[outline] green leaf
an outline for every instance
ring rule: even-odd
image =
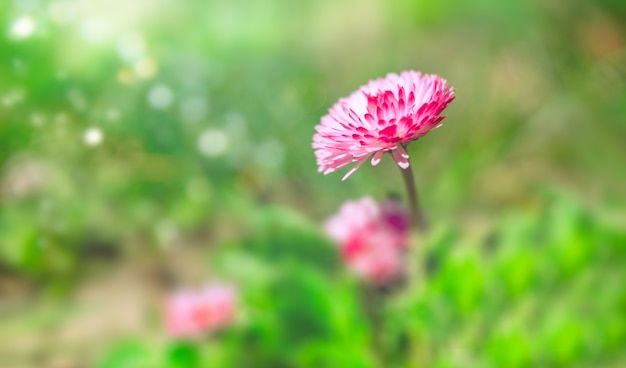
[[[189,342],[176,342],[169,346],[167,352],[167,356],[168,368],[202,368],[200,351],[198,346]]]
[[[116,344],[101,360],[96,366],[99,368],[144,368],[150,366],[150,354],[149,350],[142,342],[136,341],[124,341]]]

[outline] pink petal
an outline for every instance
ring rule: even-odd
[[[405,169],[407,169],[410,165],[408,159],[409,158],[403,157],[403,154],[399,152],[400,146],[398,146],[398,148],[392,151],[392,155],[394,159],[400,168]]]
[[[378,151],[373,155],[371,163],[374,167],[375,166],[381,161],[382,156],[384,152],[385,151]]]
[[[344,181],[356,171],[366,160],[366,158],[363,159],[357,162],[357,163],[347,174],[346,173],[342,179],[342,181]]]
[[[341,99],[329,109],[328,114],[322,117],[319,125],[314,128],[316,132],[313,137],[313,147],[320,172],[329,173],[358,160],[354,168],[350,170],[344,179],[348,177],[361,165],[363,160],[373,153],[371,164],[376,166],[381,160],[382,152],[392,151],[392,155],[399,166],[404,168],[408,167],[408,156],[402,147],[397,146],[400,142],[406,144],[426,134],[436,127],[445,116],[441,113],[454,98],[454,89],[448,86],[446,80],[435,75],[427,75],[412,71],[405,71],[399,74],[391,73],[385,77],[371,81],[349,96]]]

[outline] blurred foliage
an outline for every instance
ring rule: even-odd
[[[294,205],[320,217],[356,191],[381,196],[402,186],[392,164],[365,170],[348,183],[317,174],[310,144],[314,126],[333,101],[369,79],[409,67],[446,76],[459,93],[451,106],[445,129],[410,147],[420,184],[435,215],[480,211],[487,216],[512,204],[517,205],[535,200],[534,187],[547,179],[576,190],[601,203],[622,205],[626,173],[620,169],[624,155],[626,77],[624,49],[623,7],[614,1],[585,2],[464,1],[332,2],[245,1],[175,2],[166,0],[137,2],[58,0],[53,1],[15,0],[0,4],[0,23],[6,25],[5,37],[0,37],[1,61],[0,154],[2,197],[0,259],[5,268],[53,281],[58,276],[77,272],[76,254],[90,253],[90,243],[119,245],[140,242],[145,246],[168,246],[176,237],[211,227],[218,215],[238,216],[247,207],[270,202]],[[391,178],[383,183],[371,179],[377,175]]]
[[[419,266],[422,259],[436,258],[437,267],[418,267],[412,283],[382,294],[376,303],[382,315],[382,325],[374,328],[364,309],[364,287],[342,273],[340,265],[331,258],[324,262],[311,261],[309,244],[316,243],[322,253],[333,249],[315,232],[313,223],[307,233],[304,222],[293,220],[298,214],[276,209],[261,210],[260,216],[265,224],[243,241],[222,246],[212,260],[213,268],[236,282],[244,294],[239,321],[231,329],[202,341],[147,343],[142,347],[124,342],[110,350],[100,367],[126,367],[117,361],[142,356],[143,365],[194,367],[307,367],[311,366],[384,367],[426,366],[439,367],[479,366],[510,367],[546,366],[553,367],[590,366],[610,366],[624,360],[622,347],[626,337],[626,290],[620,284],[626,275],[622,264],[626,254],[626,232],[601,224],[569,198],[551,195],[545,205],[530,212],[513,214],[492,230],[492,234],[472,243],[452,234],[458,232],[449,225],[438,226],[434,234],[415,246],[414,259]],[[232,267],[235,257],[246,257],[247,261],[235,262],[242,267]],[[381,342],[377,349],[371,347],[377,333]],[[282,246],[289,239],[292,247]],[[168,349],[160,344],[172,344]]]
[[[27,281],[27,290],[70,291],[103,262],[109,268],[140,258],[166,263],[193,244],[204,245],[195,251],[211,257],[206,269],[237,281],[245,295],[245,313],[240,324],[204,344],[123,339],[100,359],[101,367],[192,366],[420,366],[444,367],[619,366],[626,360],[620,349],[626,340],[626,298],[623,287],[626,238],[624,233],[626,130],[626,4],[621,0],[410,1],[166,0],[12,0],[0,2],[0,201],[0,297],[10,299],[3,285]],[[342,201],[368,195],[381,198],[403,187],[396,166],[387,159],[374,169],[366,165],[347,181],[317,173],[311,143],[314,126],[332,103],[371,79],[408,68],[443,75],[458,92],[443,126],[409,148],[423,203],[437,228],[414,252],[415,274],[408,287],[385,298],[382,336],[375,336],[363,303],[365,290],[343,273],[333,249],[314,224],[337,209]],[[544,194],[547,188],[574,198]]]

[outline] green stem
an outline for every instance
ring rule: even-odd
[[[384,299],[377,291],[376,288],[369,285],[367,285],[361,289],[362,305],[363,305],[366,317],[369,321],[371,330],[371,346],[372,352],[379,365],[382,365],[384,360],[382,342],[381,342],[383,330],[382,311]]]
[[[417,191],[417,189],[414,178],[413,173],[410,166],[405,169],[400,168],[404,181],[408,196],[409,203],[411,216],[411,223],[416,226],[421,232],[426,233],[428,230],[429,225],[425,215],[420,206]]]

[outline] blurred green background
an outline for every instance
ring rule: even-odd
[[[0,2],[0,276],[0,366],[5,367],[409,367],[623,367],[626,363],[626,138],[626,3],[620,0],[333,1],[243,0],[9,0]],[[403,189],[399,171],[388,157],[376,168],[365,165],[345,183],[340,174],[318,175],[311,144],[314,127],[333,103],[373,78],[409,69],[442,75],[458,91],[442,127],[409,147],[421,197],[434,228],[432,235],[414,238],[413,280],[382,303],[382,331],[369,325],[360,301],[361,288],[344,270],[318,225],[346,200],[371,195],[379,199]],[[242,317],[232,329],[204,344],[174,343],[164,335],[159,312],[161,300],[174,285],[194,285],[214,277],[232,279],[242,291]]]

